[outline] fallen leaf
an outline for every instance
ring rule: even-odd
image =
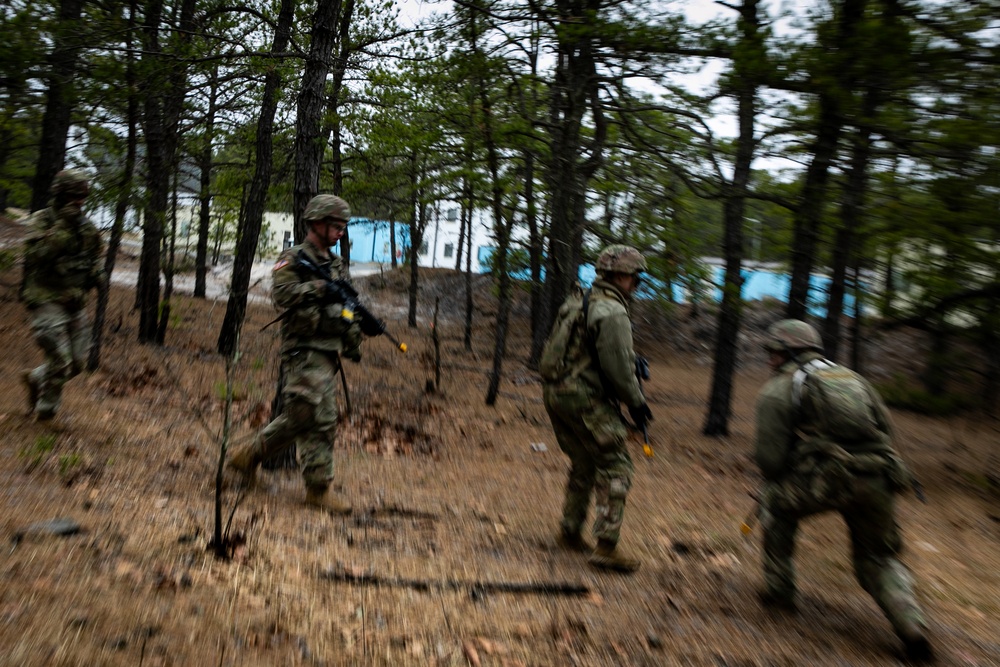
[[[474,667],[481,667],[482,664],[478,653],[472,643],[465,641],[463,643],[463,651],[470,665]]]
[[[500,654],[504,653],[504,648],[497,643],[482,637],[478,637],[475,639],[475,643],[486,655]]]

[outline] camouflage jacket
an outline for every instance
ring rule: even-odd
[[[104,253],[102,240],[96,227],[83,215],[73,219],[59,216],[52,207],[36,211],[28,221],[29,231],[25,245],[24,274],[21,296],[30,309],[49,303],[57,303],[73,309],[84,307],[86,292],[104,282]]]
[[[629,298],[615,286],[598,279],[593,285],[589,299],[586,326],[591,345],[583,345],[579,352],[582,356],[582,369],[575,377],[595,388],[600,389],[612,400],[617,400],[631,407],[637,407],[645,402],[635,374],[635,359],[629,310]]]
[[[816,449],[809,446],[818,441],[816,411],[809,397],[807,383],[798,406],[793,398],[793,377],[800,364],[823,357],[818,352],[807,352],[799,355],[797,361],[788,361],[778,369],[777,374],[763,386],[757,398],[756,423],[755,459],[765,479],[772,481],[780,480],[797,462],[799,457]],[[876,424],[883,437],[874,441],[851,444],[851,453],[895,455],[892,445],[893,429],[889,412],[876,390],[865,381],[875,409]]]
[[[311,349],[329,352],[343,352],[356,353],[361,339],[360,327],[358,323],[344,319],[341,315],[343,304],[325,303],[326,280],[301,264],[299,258],[301,253],[320,268],[329,271],[331,279],[342,278],[342,260],[336,253],[326,257],[312,242],[307,241],[282,252],[272,270],[272,288],[271,297],[275,308],[286,313],[281,321],[282,353],[303,349]]]

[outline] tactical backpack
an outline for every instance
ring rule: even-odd
[[[586,321],[589,298],[589,291],[585,293],[578,284],[559,310],[551,331],[542,351],[539,364],[539,371],[543,381],[553,383],[561,382],[574,372],[574,365],[582,367],[582,363],[590,354],[585,351],[586,343]]]
[[[815,409],[816,425],[821,435],[837,443],[844,444],[877,440],[882,436],[876,420],[876,408],[867,386],[863,379],[853,371],[824,359],[816,359],[800,366],[793,375],[792,386],[793,404],[798,407],[802,402],[803,388],[808,388],[808,395]]]

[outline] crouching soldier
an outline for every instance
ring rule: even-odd
[[[258,464],[296,444],[306,489],[305,504],[339,514],[351,513],[350,503],[328,494],[334,471],[333,447],[339,410],[335,399],[336,381],[342,356],[359,362],[362,332],[358,323],[344,316],[344,305],[332,302],[327,280],[341,278],[341,258],[329,250],[344,234],[350,215],[348,204],[341,198],[330,195],[317,195],[308,203],[303,216],[309,230],[303,244],[289,248],[280,255],[273,269],[272,301],[277,309],[284,311],[281,321],[281,351],[285,373],[285,385],[283,389],[284,412],[269,423],[253,442],[234,454],[228,465],[243,475],[248,483],[254,483]]]
[[[796,590],[793,556],[799,521],[811,515],[832,510],[840,512],[850,532],[855,573],[863,588],[874,598],[898,634],[910,659],[921,661],[932,659],[925,618],[915,599],[911,574],[898,558],[903,543],[895,518],[895,495],[910,486],[913,480],[892,446],[893,431],[886,406],[869,383],[856,373],[827,361],[821,354],[822,342],[818,332],[804,321],[787,319],[770,326],[765,344],[775,376],[763,386],[758,397],[755,458],[766,481],[762,491],[763,566],[766,589],[760,595],[765,605],[794,609]]]

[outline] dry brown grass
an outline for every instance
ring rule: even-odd
[[[6,544],[0,556],[0,664],[7,665],[788,665],[886,665],[895,662],[896,640],[876,607],[853,580],[843,526],[835,516],[811,521],[802,532],[798,559],[804,602],[795,618],[764,614],[753,595],[760,581],[756,541],[744,541],[738,529],[756,481],[750,454],[753,396],[766,377],[758,359],[748,359],[738,374],[730,438],[710,439],[700,435],[711,368],[704,353],[652,345],[659,332],[638,332],[654,371],[648,390],[656,420],[650,429],[657,455],[648,461],[635,446],[637,474],[626,517],[623,542],[645,562],[633,578],[588,570],[582,558],[553,549],[567,464],[551,437],[535,377],[525,366],[525,321],[515,319],[499,404],[483,405],[492,346],[488,286],[479,283],[476,345],[471,353],[461,346],[459,283],[446,272],[426,272],[419,329],[406,330],[404,276],[368,279],[367,292],[412,353],[400,356],[385,339],[366,342],[363,362],[346,368],[355,409],[338,436],[336,482],[357,507],[354,517],[333,519],[305,510],[297,472],[265,473],[271,488],[250,494],[236,510],[234,527],[248,538],[231,561],[219,561],[205,548],[212,531],[214,473],[222,420],[223,362],[212,352],[225,306],[177,297],[166,349],[136,345],[131,291],[115,291],[109,322],[124,324],[107,338],[103,368],[69,383],[62,415],[50,426],[27,419],[17,372],[40,359],[8,272],[0,289],[0,387],[0,480],[3,532],[9,537],[35,521],[64,516],[79,520],[86,532],[72,537],[30,537]],[[998,665],[1000,626],[1000,510],[979,473],[996,440],[996,425],[963,418],[940,420],[897,414],[906,452],[922,477],[932,504],[902,498],[900,513],[920,591],[931,617],[942,665]],[[277,372],[275,331],[258,331],[274,314],[252,306],[237,370],[236,438],[247,438],[266,416]],[[591,596],[567,597],[357,586],[325,580],[321,572],[338,567],[390,577],[445,581],[557,581],[587,584]],[[432,373],[428,328],[434,296],[442,295],[443,385],[436,394],[423,391]]]

